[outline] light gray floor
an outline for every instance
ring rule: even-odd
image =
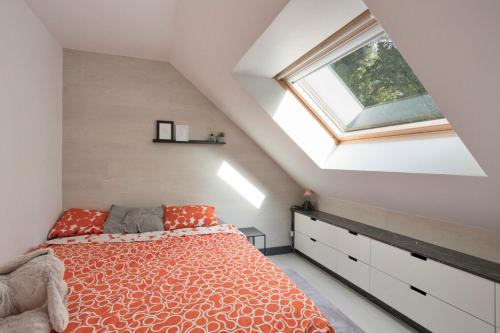
[[[416,331],[370,302],[323,271],[300,256],[295,254],[286,254],[269,257],[273,262],[282,268],[288,268],[293,270],[299,274],[336,306],[348,317],[367,333],[414,333]]]

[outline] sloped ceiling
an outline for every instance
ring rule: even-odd
[[[413,174],[321,170],[307,157],[242,88],[230,73],[250,46],[268,26],[285,1],[245,1],[217,0],[208,2],[182,1],[177,10],[175,31],[177,38],[172,49],[171,62],[222,110],[247,133],[296,180],[305,187],[310,187],[321,195],[330,196],[457,223],[500,230],[500,158],[496,147],[495,128],[500,119],[494,91],[496,78],[500,77],[500,68],[493,59],[499,52],[499,44],[487,42],[496,40],[496,33],[500,31],[500,23],[495,17],[500,3],[493,1],[482,1],[482,7],[467,1],[431,1],[367,0],[366,4],[380,20],[390,35],[395,39],[407,60],[441,107],[450,111],[446,115],[489,177],[471,177]]]
[[[495,58],[500,52],[500,45],[497,41],[500,23],[496,16],[500,9],[500,2],[493,0],[474,2],[466,0],[436,1],[364,0],[398,45],[400,50],[441,108],[448,110],[446,116],[489,177],[471,177],[413,174],[321,170],[306,156],[245,91],[232,75],[232,70],[245,53],[286,4],[287,0],[182,0],[172,6],[176,13],[166,13],[166,21],[175,16],[171,32],[160,37],[163,28],[142,31],[137,17],[123,16],[118,23],[111,10],[99,20],[107,25],[120,27],[119,40],[129,32],[153,40],[160,39],[164,45],[165,53],[142,50],[135,38],[120,42],[126,47],[106,48],[105,38],[96,31],[90,35],[86,29],[87,43],[98,40],[91,51],[126,55],[155,59],[154,54],[162,54],[158,58],[169,61],[250,136],[298,182],[305,187],[310,187],[321,195],[335,197],[462,224],[500,230],[500,157],[496,136],[500,119],[497,91],[500,69]],[[53,24],[63,15],[70,15],[76,9],[62,4],[67,0],[29,0],[28,2],[64,47],[83,49],[85,38],[76,38],[88,24],[66,19],[62,24]],[[98,13],[103,3],[134,16],[131,10],[140,4],[150,9],[135,10],[142,20],[157,17],[158,8],[152,6],[162,0],[100,0],[81,2],[69,1],[74,7],[86,6]],[[131,21],[130,25],[122,26],[124,21]],[[72,31],[66,35],[60,30]]]
[[[168,60],[173,34],[175,8],[178,0],[39,0],[25,0],[38,17],[42,19],[48,30],[54,35],[64,48],[157,60]]]

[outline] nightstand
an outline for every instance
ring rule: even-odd
[[[238,228],[247,238],[255,247],[255,238],[258,237],[263,237],[264,239],[264,255],[267,255],[266,236],[266,234],[265,234],[256,228],[254,227],[249,227],[247,228]]]

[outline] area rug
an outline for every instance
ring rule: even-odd
[[[311,298],[316,305],[334,328],[336,333],[363,333],[365,332],[361,329],[327,299],[321,295],[319,291],[312,287],[305,279],[292,269],[282,269],[285,273],[307,296]]]

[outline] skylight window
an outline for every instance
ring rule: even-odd
[[[452,128],[440,112],[438,107],[402,56],[394,43],[368,11],[362,14],[283,71],[276,77],[288,89],[298,97],[314,116],[339,141],[354,139],[445,130]]]

